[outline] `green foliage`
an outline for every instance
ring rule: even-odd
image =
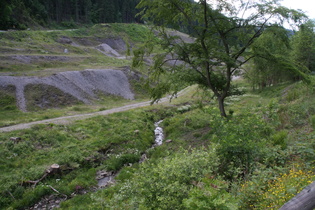
[[[38,125],[30,129],[8,133],[0,133],[0,168],[2,175],[0,179],[0,200],[1,206],[7,207],[12,205],[16,208],[26,207],[33,204],[37,201],[44,195],[54,193],[50,188],[41,188],[41,184],[45,185],[49,184],[62,193],[69,195],[74,192],[77,186],[87,189],[96,184],[96,171],[95,167],[99,166],[102,168],[109,166],[118,171],[124,164],[133,163],[139,160],[141,154],[146,150],[151,147],[154,141],[154,136],[153,132],[154,128],[153,121],[149,120],[143,120],[145,113],[140,110],[132,112],[118,113],[109,116],[105,116],[88,119],[78,122],[73,125],[62,126],[50,124],[51,125]],[[55,162],[61,166],[62,173],[55,176],[49,176],[45,179],[32,190],[27,185],[23,189],[18,187],[24,181],[40,179],[47,168]],[[21,137],[21,141],[17,143],[13,143],[10,139],[11,135]],[[14,200],[7,191],[16,196]],[[140,130],[135,134],[134,130]],[[60,179],[59,183],[55,179]]]
[[[131,166],[133,167],[125,167],[121,169],[115,178],[115,180],[118,180],[120,182],[126,182],[131,179],[133,178],[134,174],[139,168],[139,164],[135,164],[133,165]]]
[[[271,6],[270,3],[263,1],[248,2],[246,5],[243,1],[237,1],[239,8],[234,7],[224,1],[217,1],[211,4],[204,0],[200,0],[198,3],[190,0],[162,0],[158,1],[146,0],[141,0],[137,7],[142,10],[140,14],[144,20],[154,22],[156,33],[160,39],[159,44],[164,51],[153,55],[154,63],[149,70],[149,82],[154,85],[151,95],[155,102],[166,93],[173,93],[179,91],[179,86],[197,84],[212,91],[216,99],[217,97],[221,115],[227,117],[225,110],[224,99],[234,93],[231,83],[232,78],[237,74],[237,70],[250,59],[257,56],[257,52],[248,50],[259,38],[267,26],[273,25],[268,17],[275,16],[280,20],[277,24],[281,25],[284,19],[289,19],[293,13],[296,19],[303,15],[295,11],[283,7]],[[138,60],[143,60],[146,52],[143,47],[136,52],[133,64],[137,65],[142,63]],[[181,28],[187,29],[194,38],[186,37],[176,32],[165,29],[168,27],[179,30]],[[238,18],[237,14],[242,11],[249,12],[248,7],[254,8],[248,19]],[[298,69],[288,65],[286,61],[276,63],[279,66],[287,66],[284,68],[299,72]],[[152,40],[148,40],[145,47],[150,53],[152,50]],[[264,56],[270,54],[269,52],[260,50],[259,55]],[[280,38],[284,39],[283,32]],[[254,24],[246,24],[251,21]],[[227,17],[227,10],[230,15]]]
[[[315,115],[312,115],[310,118],[311,126],[312,124],[313,129],[315,129]]]
[[[183,113],[189,111],[191,109],[191,105],[186,105],[179,107],[177,110],[178,112]]]
[[[91,197],[90,198],[90,194],[85,194],[87,195],[79,195],[72,198],[68,200],[61,203],[60,205],[60,209],[80,209],[84,210],[85,209],[90,207],[85,207],[83,206],[87,203],[92,203],[93,201]]]
[[[12,12],[12,6],[8,4],[5,0],[2,0],[0,1],[2,6],[1,5],[0,12],[0,24],[1,22],[0,28],[1,30],[11,27],[10,25],[12,24],[12,18],[10,16]]]
[[[46,195],[50,193],[51,189],[48,186],[44,185],[41,184],[34,189],[28,189],[24,191],[22,199],[14,201],[12,206],[14,209],[28,206],[32,205],[41,198]]]
[[[237,116],[233,116],[230,120],[222,119],[217,109],[208,108],[208,112],[211,112],[210,123],[212,136],[212,140],[220,145],[218,149],[218,153],[220,158],[220,162],[219,173],[229,180],[235,180],[241,177],[246,177],[252,174],[258,162],[262,162],[265,154],[265,149],[268,145],[266,138],[271,134],[272,130],[264,120],[258,115],[248,113]]]
[[[312,87],[301,82],[299,82],[291,85],[281,91],[281,97],[280,102],[282,102],[275,114],[277,114],[279,120],[282,128],[290,128],[300,126],[311,125],[311,116],[315,114],[315,109],[313,105],[314,101],[313,99],[314,91]]]
[[[231,97],[229,108],[235,112],[227,119],[222,118],[218,109],[206,105],[199,109],[191,102],[195,99],[188,98],[191,110],[177,111],[186,102],[166,109],[162,106],[156,106],[152,109],[136,110],[74,122],[70,125],[38,125],[30,129],[0,134],[0,204],[2,208],[14,209],[27,208],[37,202],[44,196],[54,193],[48,185],[69,196],[78,188],[91,192],[84,195],[79,195],[61,204],[62,209],[208,209],[253,209],[278,208],[314,179],[313,170],[315,153],[314,132],[311,126],[311,119],[315,114],[313,90],[301,82],[287,87],[283,85],[270,87],[262,92],[262,95],[248,95],[237,99]],[[94,192],[96,171],[105,169],[119,171],[116,179],[116,184],[105,189]],[[173,141],[151,149],[154,138],[153,123],[161,119],[165,119],[161,125],[164,129],[166,137]],[[53,162],[61,165],[62,173],[44,178],[34,189],[28,185],[20,185],[25,181],[39,179]],[[288,117],[289,130],[282,130],[284,116]],[[14,135],[23,138],[18,144],[8,139]],[[141,163],[136,163],[144,152],[149,159]],[[292,90],[294,97],[287,97]],[[300,166],[295,163],[302,162],[306,165]],[[182,145],[186,149],[179,149]]]
[[[285,149],[287,146],[287,135],[288,135],[287,131],[283,130],[280,131],[271,136],[271,139],[274,145],[278,145],[283,149]]]
[[[77,176],[72,180],[71,181],[68,185],[70,189],[72,192],[76,190],[76,188],[86,189],[90,187],[91,186],[96,185],[96,181],[97,182],[95,178],[96,170],[95,168],[92,168],[88,170],[80,170],[76,172],[77,174]]]
[[[118,1],[114,0],[108,0],[98,1],[94,0],[80,1],[76,0],[70,1],[60,1],[56,2],[51,0],[45,1],[44,0],[28,1],[17,0],[11,1],[3,0],[0,2],[2,6],[0,9],[0,29],[25,29],[28,27],[40,27],[39,25],[44,26],[68,28],[74,28],[80,24],[101,23],[112,23],[119,22],[128,23],[139,22],[139,18],[135,17],[138,11],[135,8],[139,1],[140,0],[122,0]],[[71,10],[67,9],[71,7]]]
[[[196,186],[189,192],[189,197],[183,201],[183,203],[186,209],[218,209],[227,210],[238,209],[237,205],[237,201],[231,194],[227,192],[229,186],[225,182],[211,178],[205,178],[200,182],[196,182]]]
[[[1,107],[5,107],[11,105],[15,103],[15,98],[11,96],[7,95],[1,95],[0,98],[0,105]]]
[[[0,113],[5,112],[12,111],[16,111],[17,108],[15,104],[16,104],[16,101],[14,95],[15,88],[11,86],[9,86],[5,88],[0,88]]]
[[[295,62],[299,65],[306,67],[306,72],[310,72],[315,71],[315,59],[314,55],[315,51],[315,37],[314,28],[315,26],[314,21],[310,20],[309,21],[299,27],[299,31],[295,33],[293,37],[292,38],[292,47],[291,56]]]
[[[107,163],[106,169],[110,171],[117,171],[123,167],[125,165],[134,164],[132,163],[137,163],[140,159],[140,155],[138,151],[135,152],[137,153],[125,154],[119,154],[108,158],[110,159],[106,161]]]
[[[120,24],[114,23],[116,24],[110,24],[113,30],[117,32],[117,33],[126,34],[129,39],[134,42],[144,42],[150,34],[151,33],[152,33],[148,27],[144,25],[134,24]],[[130,46],[130,43],[126,42],[126,44]],[[127,46],[127,51],[129,49]]]
[[[290,49],[288,33],[286,29],[281,27],[275,26],[266,29],[253,45],[252,48],[253,53],[257,55],[252,62],[254,66],[247,66],[248,70],[245,73],[245,77],[251,84],[253,88],[258,88],[262,89],[279,83],[284,81],[291,80],[298,75],[296,73],[292,74],[288,74],[286,69],[278,62],[276,60],[272,60],[272,56],[276,56],[285,58],[289,57],[289,51]]]
[[[212,149],[206,150],[180,151],[168,157],[151,162],[146,162],[141,165],[140,166],[138,171],[134,173],[133,179],[132,179],[121,184],[119,192],[114,194],[110,201],[103,201],[105,206],[109,208],[133,208],[156,209],[183,209],[183,201],[188,195],[190,191],[193,187],[192,182],[197,182],[207,174],[211,174],[215,169],[217,165],[217,159],[215,149],[215,145],[212,145]]]
[[[177,150],[179,145],[185,148],[194,147],[206,146],[210,143],[208,133],[210,129],[209,123],[210,115],[201,110],[191,106],[191,110],[183,113],[179,112],[176,109],[173,114],[174,115],[169,116],[163,121],[162,126],[164,130],[165,136],[166,139],[170,139],[177,143],[175,144],[167,145],[163,145],[157,148],[149,154],[156,157],[164,156],[168,153],[165,153],[165,149],[172,150]]]
[[[264,209],[268,208],[279,209],[282,205],[288,201],[314,180],[314,175],[311,170],[307,169],[304,165],[296,164],[288,167],[289,169],[277,175],[276,176],[275,171],[269,171],[269,174],[265,173],[255,176],[252,180],[245,182],[237,192],[238,196],[240,199],[239,208],[244,209]]]

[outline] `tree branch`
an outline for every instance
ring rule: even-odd
[[[254,41],[254,40],[260,36],[262,31],[264,27],[267,24],[268,20],[274,15],[272,15],[268,18],[267,18],[254,35],[249,39],[247,43],[241,50],[236,53],[237,54],[232,55],[232,59],[233,57],[236,61],[240,56],[241,55],[245,52],[245,51]]]
[[[237,67],[232,70],[231,71],[232,74],[241,66],[246,63],[253,58],[257,56],[254,55],[250,57],[244,61],[239,64],[238,67]]]

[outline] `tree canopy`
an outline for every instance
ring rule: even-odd
[[[292,38],[292,55],[293,59],[296,63],[305,67],[310,71],[315,71],[315,33],[314,31],[315,27],[315,22],[310,20],[304,24],[300,25],[299,30]]]
[[[310,83],[309,77],[306,75],[315,70],[314,62],[315,60],[315,40],[314,25],[313,21],[309,20],[299,26],[299,31],[291,31],[283,28],[275,27],[270,27],[264,31],[264,32],[254,44],[251,49],[257,56],[252,61],[250,66],[246,68],[245,77],[252,85],[253,89],[260,88],[260,89],[286,81],[293,81],[302,80]]]
[[[141,10],[140,14],[144,20],[152,22],[155,26],[153,30],[157,31],[161,39],[158,41],[164,52],[155,54],[154,59],[154,64],[150,69],[150,79],[157,84],[152,91],[153,100],[158,100],[164,93],[171,92],[177,92],[180,83],[193,84],[198,84],[203,87],[212,91],[218,102],[220,110],[222,116],[226,117],[224,102],[225,98],[236,92],[231,83],[232,79],[246,62],[257,56],[256,51],[249,50],[262,34],[270,27],[280,27],[286,20],[290,19],[296,21],[300,20],[304,15],[296,11],[280,6],[277,0],[261,1],[233,1],[233,4],[222,0],[200,0],[196,2],[189,0],[141,0],[137,7]],[[176,29],[184,28],[189,29],[194,40],[193,42],[187,42],[181,37],[167,29],[168,27]],[[139,61],[139,57],[143,58],[144,53],[152,52],[153,46],[157,44],[151,41],[143,48],[135,52],[135,61]],[[166,75],[166,80],[161,79],[160,75]],[[264,51],[259,51],[260,57]],[[140,62],[134,62],[135,66]]]

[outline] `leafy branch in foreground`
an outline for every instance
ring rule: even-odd
[[[203,87],[212,91],[218,102],[220,110],[222,116],[226,117],[224,102],[225,98],[233,94],[233,87],[231,83],[233,76],[237,75],[243,65],[256,56],[254,52],[248,50],[264,32],[266,28],[272,25],[281,25],[285,20],[292,19],[296,21],[302,20],[305,16],[304,14],[279,6],[278,1],[260,1],[250,2],[238,1],[233,4],[219,0],[209,3],[205,0],[200,0],[196,2],[189,0],[141,0],[137,7],[143,9],[139,14],[144,19],[148,21],[152,21],[155,26],[153,30],[159,36],[159,40],[151,40],[142,48],[136,51],[134,59],[134,66],[139,66],[144,59],[144,55],[152,53],[155,46],[161,46],[163,51],[154,55],[154,64],[150,67],[149,83],[157,84],[151,94],[154,101],[157,101],[163,94],[171,92],[176,93],[183,85],[198,84]],[[168,30],[167,28],[171,28],[179,30],[184,29],[190,32],[190,38],[175,31]],[[246,12],[248,18],[242,18]]]

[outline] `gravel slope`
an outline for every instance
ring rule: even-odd
[[[89,69],[84,71],[71,71],[58,73],[48,77],[24,77],[4,76],[0,76],[0,86],[5,87],[11,85],[16,86],[16,95],[17,105],[22,111],[26,111],[26,101],[24,93],[25,86],[29,84],[43,84],[52,86],[57,88],[64,92],[73,96],[77,99],[89,105],[91,99],[97,98],[96,93],[101,92],[107,94],[117,95],[130,100],[134,99],[134,95],[131,90],[129,82],[127,77],[123,71],[110,69]]]

